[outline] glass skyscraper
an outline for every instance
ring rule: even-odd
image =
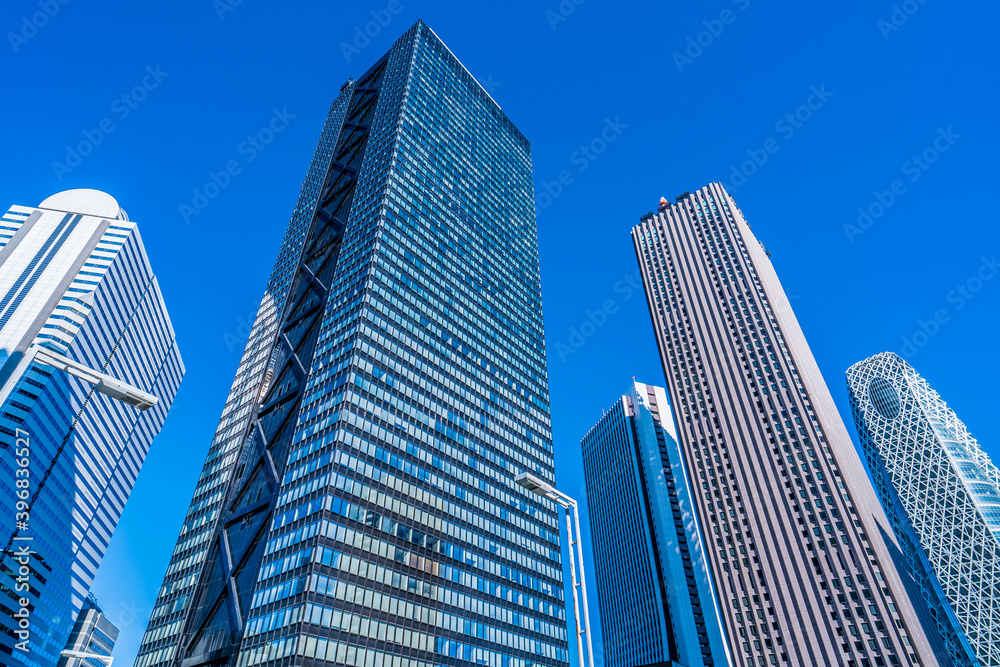
[[[61,658],[56,667],[104,667],[107,662],[95,657],[81,657],[81,653],[97,656],[110,656],[119,635],[119,629],[109,621],[93,596],[88,596],[79,614],[66,646],[67,651],[71,654]]]
[[[12,206],[0,219],[0,488],[2,515],[0,534],[4,552],[0,574],[0,663],[38,667],[55,665],[82,608],[153,438],[160,430],[185,372],[164,302],[137,228],[111,196],[94,190],[72,190],[51,196],[37,207]]]
[[[418,21],[363,76],[348,81],[332,104],[145,634],[136,665],[360,665],[374,667],[487,664],[493,667],[560,666],[568,660],[556,505],[515,486],[514,476],[525,469],[554,483],[530,145],[489,95],[427,26]]]
[[[922,377],[900,357],[887,351],[855,364],[846,372],[856,426],[878,491],[907,561],[958,665],[1000,665],[1000,472],[956,415]]]
[[[628,394],[620,397],[581,441],[601,620],[605,667],[632,667],[656,664],[678,664],[686,667],[730,665],[692,501],[682,456],[664,388],[633,382]]]
[[[769,258],[733,199],[715,182],[643,216],[632,235],[693,496],[732,660],[741,664],[840,665],[858,667],[910,664],[933,665],[948,659],[934,626],[916,613],[910,592],[916,588],[905,569],[897,567],[898,547],[857,452],[824,381]]]

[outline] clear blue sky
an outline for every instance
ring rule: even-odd
[[[537,192],[548,182],[573,179],[538,214],[558,482],[583,501],[579,439],[634,377],[649,384],[664,382],[644,302],[615,284],[636,270],[628,229],[659,200],[719,179],[732,184],[732,171],[754,155],[762,162],[733,194],[769,251],[844,418],[849,420],[843,371],[852,363],[881,350],[897,350],[941,309],[947,319],[910,359],[998,460],[997,384],[987,379],[1000,376],[997,336],[1000,275],[967,298],[949,292],[975,276],[984,261],[1000,254],[995,193],[998,149],[998,9],[995,3],[909,0],[894,19],[892,0],[776,3],[748,0],[695,3],[581,1],[560,1],[471,3],[398,0],[398,13],[357,53],[343,48],[389,1],[353,3],[180,0],[173,2],[50,2],[59,10],[34,32],[23,23],[41,10],[37,0],[8,0],[3,7],[4,159],[0,204],[34,205],[61,189],[88,187],[110,192],[139,224],[178,335],[188,372],[165,428],[152,447],[94,588],[122,635],[116,654],[122,665],[131,664],[280,242],[329,104],[346,78],[361,73],[410,25],[422,16],[487,88],[532,143]],[[187,223],[179,209],[233,159],[241,171]],[[558,355],[577,328],[609,298],[618,310],[575,353]],[[875,192],[891,191],[897,179],[895,199],[859,236],[845,233],[861,206],[880,213]],[[261,151],[241,143],[270,123],[274,108],[293,116]],[[97,132],[101,142],[78,163],[65,150]],[[610,124],[602,154],[580,152]]]

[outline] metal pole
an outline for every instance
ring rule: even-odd
[[[577,556],[580,566],[580,584],[583,602],[583,616],[587,641],[587,646],[589,662],[589,667],[594,667],[594,661],[591,636],[585,579],[585,570],[584,565],[578,506],[575,500],[569,500],[573,508],[575,528],[575,543],[577,550]]]
[[[587,660],[586,667],[594,667],[594,663],[585,580],[584,564],[578,507],[575,500],[554,488],[551,484],[529,472],[525,471],[515,476],[515,483],[531,492],[557,502],[566,512],[567,537],[570,541],[568,552],[569,556],[575,620],[577,628],[577,642],[580,667],[584,667],[584,660],[582,636],[585,632],[587,636]],[[578,587],[581,589],[583,597],[583,621],[581,621]],[[576,563],[578,559],[580,570],[580,583],[576,577]],[[571,505],[573,512],[572,520],[569,513]]]
[[[576,573],[573,544],[570,544],[569,555],[571,574],[571,579],[574,608],[574,617],[577,628],[577,639],[579,660],[582,666],[583,658],[583,651],[582,634],[584,631],[580,619],[580,611],[578,599]],[[565,504],[560,502],[565,511],[567,527],[567,536],[573,536],[570,516],[569,507]]]
[[[66,649],[61,652],[59,656],[77,660],[78,664],[83,662],[86,659],[96,659],[106,663],[109,667],[113,664],[114,658],[111,656],[107,656],[81,651]]]

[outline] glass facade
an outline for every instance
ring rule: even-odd
[[[0,220],[0,392],[0,487],[2,520],[0,535],[5,551],[0,579],[0,623],[0,663],[38,667],[55,665],[73,628],[152,441],[161,428],[185,372],[164,302],[136,226],[108,195],[90,190],[64,192],[49,198],[37,208],[14,206]],[[95,385],[38,361],[30,352],[41,347],[155,395],[158,403],[144,411],[97,391]]]
[[[485,664],[500,667],[564,665],[568,657],[556,506],[515,486],[512,478],[524,469],[554,482],[530,146],[490,97],[428,27],[419,21],[364,75],[347,83],[334,101],[149,624],[136,665],[346,664],[370,667]]]
[[[633,382],[629,394],[621,397],[581,441],[601,620],[605,667],[626,667],[666,663],[690,667],[730,664],[682,459],[666,394],[662,388]]]
[[[887,351],[855,364],[846,372],[856,426],[878,491],[912,573],[957,665],[965,666],[1000,665],[1000,472],[956,415],[920,375],[900,357]]]

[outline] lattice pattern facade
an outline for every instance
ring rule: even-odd
[[[856,425],[880,496],[916,579],[957,665],[1000,665],[1000,472],[951,409],[917,372],[896,354],[885,352],[853,365],[846,373]]]

